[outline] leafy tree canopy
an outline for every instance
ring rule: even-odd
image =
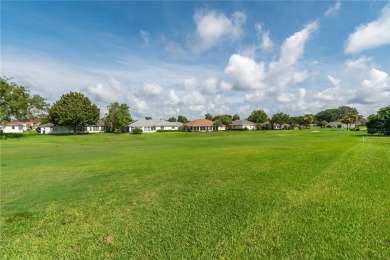
[[[291,123],[291,119],[290,116],[281,112],[274,114],[271,119],[272,123],[274,124],[278,124],[280,125],[285,124],[289,124]]]
[[[206,113],[205,115],[205,119],[209,120],[213,120],[213,116],[209,113]]]
[[[251,114],[247,119],[248,120],[252,122],[258,123],[262,123],[268,121],[268,115],[262,110],[254,110]]]
[[[49,115],[48,115],[50,122],[56,125],[66,126],[70,129],[74,131],[75,134],[82,130],[86,126],[91,124],[95,124],[99,119],[100,111],[98,107],[94,104],[86,97],[83,94],[75,92],[71,92],[61,96],[61,98],[56,102],[53,105],[49,110]]]
[[[311,114],[305,114],[304,116],[304,120],[307,126],[311,126],[309,125],[312,124],[315,119],[315,117]]]
[[[240,120],[240,116],[237,114],[233,115],[233,116],[232,120],[235,121],[236,120]]]
[[[108,130],[114,132],[118,133],[122,132],[124,127],[128,126],[131,121],[131,116],[130,114],[128,105],[124,104],[120,104],[116,102],[111,104],[106,108],[108,108],[108,112],[105,117],[104,120],[106,126]]]
[[[175,117],[171,117],[166,121],[173,122],[177,122],[177,119]]]
[[[183,123],[184,124],[189,122],[187,118],[185,116],[179,115],[177,121],[178,122]]]
[[[213,117],[212,121],[217,122],[215,121],[219,121],[223,124],[221,125],[231,125],[232,123],[232,116],[230,115],[218,115],[214,117]]]
[[[0,77],[0,123],[4,126],[13,119],[23,120],[22,121],[35,118],[43,118],[45,115],[49,105],[46,103],[46,99],[38,95],[30,96],[29,89],[26,87],[18,85],[14,82],[7,78]]]
[[[318,121],[322,121],[324,120],[330,122],[332,122],[340,120],[347,116],[347,115],[351,113],[357,115],[359,115],[357,109],[355,108],[350,107],[346,106],[341,106],[338,108],[328,109],[320,112],[315,115],[315,119]]]
[[[388,106],[378,110],[377,114],[371,115],[368,118],[368,119],[366,123],[367,129],[369,133],[381,133],[386,135],[390,135],[390,106]]]

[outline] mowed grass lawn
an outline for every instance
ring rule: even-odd
[[[204,258],[251,259],[267,258],[280,259],[318,258],[323,259],[390,259],[390,139],[385,137],[361,137],[366,133],[314,128],[309,130],[200,133],[160,133],[136,135],[97,134],[73,136],[46,136],[30,134],[1,141],[1,259],[109,258],[174,259]]]

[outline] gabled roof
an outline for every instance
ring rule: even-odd
[[[192,127],[196,127],[213,126],[214,124],[214,122],[210,120],[204,119],[197,119],[192,121],[186,124],[189,126]]]
[[[179,122],[171,122],[161,119],[141,119],[139,120],[134,122],[130,124],[130,127],[144,127],[161,126],[180,126],[183,124]]]
[[[235,120],[234,122],[233,120],[233,125],[254,125],[254,123],[247,120]]]
[[[180,122],[171,122],[164,120],[160,119],[162,120],[159,120],[156,124],[156,126],[180,126],[183,124]]]
[[[97,126],[102,127],[100,126],[105,126],[105,124],[103,120],[101,119],[100,118],[97,122],[97,123],[89,125],[87,126]]]

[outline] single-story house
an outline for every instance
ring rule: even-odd
[[[291,125],[290,124],[286,124],[285,123],[281,124],[273,124],[273,129],[275,130],[290,129]]]
[[[55,125],[51,123],[46,123],[48,124],[41,125],[40,133],[43,134],[67,134],[74,133],[74,131],[65,126],[63,126]],[[83,128],[83,133],[96,133],[105,132],[105,125],[103,120],[99,120],[96,124],[92,125],[88,125],[88,126]]]
[[[254,130],[255,128],[255,123],[251,122],[247,120],[236,120],[234,121],[233,122],[233,129],[236,130],[241,130],[245,129]]]
[[[198,132],[200,132],[215,131],[219,129],[215,126],[213,121],[205,119],[197,119],[187,123],[186,125],[189,126],[191,131]]]
[[[330,122],[326,125],[325,126],[325,127],[340,128],[355,128],[356,124],[354,123],[353,122],[350,126],[348,123],[348,125],[344,123],[337,121],[335,122]]]
[[[129,131],[131,131],[134,129],[138,128],[143,130],[143,132],[155,132],[158,130],[172,131],[179,130],[179,127],[183,126],[182,125],[182,123],[178,122],[171,122],[161,119],[153,119],[150,117],[145,117],[145,118],[138,120],[134,122],[129,125]]]
[[[4,127],[1,126],[0,129],[1,130],[5,133],[22,133],[25,131],[29,130],[36,129],[37,126],[39,126],[39,121],[34,119],[35,120],[22,121],[18,120],[14,120],[10,122]]]
[[[325,125],[325,127],[340,128],[342,127],[342,123],[340,122],[329,122],[329,123]]]
[[[64,134],[73,133],[73,131],[69,129],[69,128],[65,126],[61,126],[55,125],[52,123],[49,123],[41,125],[40,132],[42,134]]]
[[[105,132],[106,130],[105,124],[103,120],[98,120],[98,122],[97,123],[93,125],[88,125],[86,128],[85,126],[83,132],[86,133],[98,133]]]

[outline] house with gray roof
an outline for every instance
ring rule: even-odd
[[[236,130],[241,130],[245,129],[254,130],[255,128],[255,123],[251,122],[247,120],[236,120],[234,121],[233,122],[233,129]]]
[[[145,117],[145,118],[138,120],[134,122],[129,125],[129,130],[131,131],[134,129],[138,128],[143,130],[143,132],[156,132],[157,130],[176,131],[182,126],[182,123],[178,122],[171,122],[161,119],[153,119],[150,117]]]

